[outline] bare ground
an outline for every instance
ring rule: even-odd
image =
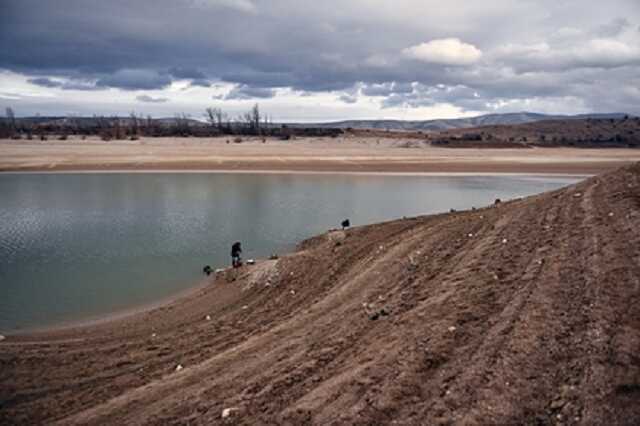
[[[339,138],[301,138],[289,141],[257,138],[244,138],[242,143],[234,143],[232,138],[146,138],[136,141],[101,141],[97,138],[41,141],[31,140],[0,140],[0,171],[113,170],[156,170],[165,169],[182,170],[306,171],[343,172],[457,172],[556,173],[594,174],[613,169],[640,159],[640,149],[611,149],[549,148],[512,149],[472,148],[449,149],[431,146],[424,140],[362,136],[347,135]]]
[[[408,219],[324,234],[302,243],[297,253],[219,274],[207,288],[162,308],[96,326],[11,337],[0,343],[0,423],[122,424],[217,423],[250,424],[598,424],[631,425],[640,422],[640,169],[639,163],[557,191],[478,210]]]

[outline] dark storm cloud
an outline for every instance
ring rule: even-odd
[[[50,88],[59,88],[65,90],[76,90],[87,91],[100,90],[101,88],[96,86],[93,82],[83,81],[68,80],[64,81],[54,80],[50,78],[44,77],[38,77],[36,78],[28,79],[29,83],[40,86]]]
[[[233,88],[229,93],[224,96],[224,100],[236,100],[257,99],[255,98],[264,99],[272,98],[276,95],[275,90],[266,88],[252,87],[246,85],[242,85]]]
[[[407,0],[392,2],[381,0],[328,0],[321,2],[290,0],[144,0],[134,1],[62,0],[0,0],[0,68],[27,75],[32,84],[53,88],[83,90],[114,88],[125,90],[160,90],[177,80],[188,80],[192,86],[208,87],[220,80],[237,84],[224,99],[273,98],[275,88],[290,87],[302,93],[338,90],[341,102],[353,101],[357,95],[379,97],[382,106],[416,107],[448,102],[466,109],[486,108],[487,104],[534,97],[573,97],[592,108],[600,108],[596,92],[607,91],[607,108],[631,106],[634,113],[640,109],[640,94],[629,88],[640,71],[640,34],[637,30],[640,17],[640,4],[635,0],[581,0],[522,2],[496,0],[489,2]],[[360,83],[359,94],[348,91]]]
[[[123,69],[101,78],[96,82],[96,86],[101,87],[112,87],[127,90],[147,90],[162,89],[169,86],[172,81],[169,75],[160,73],[152,70],[136,69]]]

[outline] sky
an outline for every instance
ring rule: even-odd
[[[275,122],[328,121],[347,119],[428,119],[465,117],[483,114],[526,111],[557,114],[616,112],[640,114],[640,0],[625,0],[381,0],[0,0],[0,108],[12,107],[17,116],[42,115],[127,115],[133,112],[160,118],[182,113],[201,120],[206,107],[221,108],[233,118],[257,103]]]

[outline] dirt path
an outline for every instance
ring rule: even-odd
[[[122,424],[221,423],[413,424],[638,424],[640,414],[640,165],[634,165],[554,192],[473,211],[407,219],[321,235],[302,243],[299,251],[278,260],[219,274],[209,287],[174,304],[128,318],[92,327],[24,336],[10,336],[0,344],[0,423]]]

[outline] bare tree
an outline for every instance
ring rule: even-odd
[[[8,130],[8,135],[9,137],[13,137],[15,135],[16,131],[16,124],[15,115],[13,109],[10,107],[6,107],[6,114]]]
[[[226,114],[219,108],[214,108],[210,107],[206,109],[206,118],[212,129],[216,128],[219,133],[224,133],[225,131],[223,123],[227,118]]]
[[[131,122],[130,125],[130,139],[133,140],[137,140],[139,136],[139,122],[138,118],[135,113],[136,112],[131,112],[130,117]]]
[[[256,132],[258,134],[260,134],[261,118],[260,114],[259,105],[256,103],[252,108],[250,112],[251,116],[251,124],[252,130]]]

